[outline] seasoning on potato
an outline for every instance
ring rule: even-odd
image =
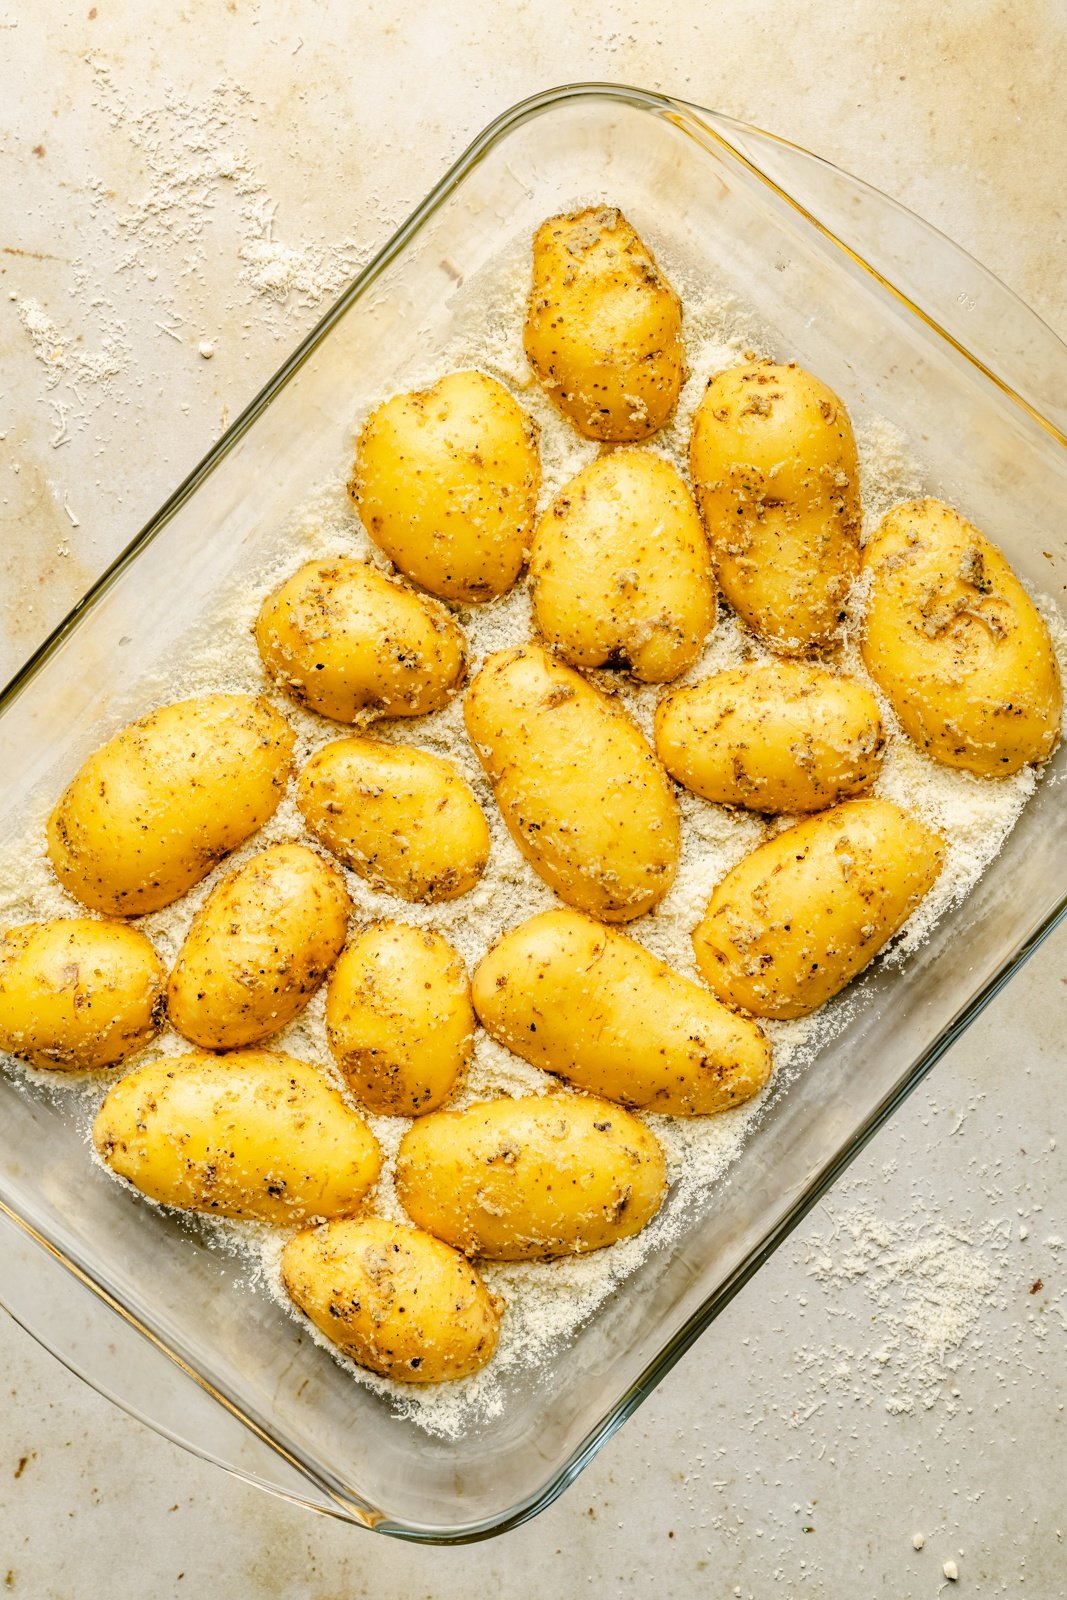
[[[864,550],[863,569],[871,578],[861,650],[868,669],[889,700],[907,735],[937,762],[984,777],[1002,777],[1047,760],[1060,742],[1063,714],[1063,687],[1048,628],[1000,550],[954,509],[932,498],[897,505],[887,516]]]
[[[378,1145],[368,1127],[312,1065],[277,1052],[251,1050],[220,1056],[197,1054],[160,1058],[129,1073],[112,1087],[101,1106],[93,1127],[94,1145],[103,1162],[150,1198],[163,1204],[221,1216],[290,1225],[348,1215],[358,1210],[378,1179],[381,1163]]]
[[[490,851],[489,826],[469,785],[454,764],[419,748],[354,736],[330,743],[318,749],[298,776],[297,803],[311,832],[338,858],[376,888],[387,890],[413,903],[455,899],[472,888],[486,868]]]
[[[766,1085],[772,1066],[771,1049],[757,1023],[734,1012],[626,936],[574,911],[560,910],[538,914],[502,936],[475,970],[472,989],[477,1016],[490,1035],[532,1064],[561,1077],[578,1088],[631,1107],[682,1116],[714,1114],[744,1102]]]
[[[667,460],[646,452],[626,448],[599,458],[568,482],[537,523],[530,562],[534,618],[540,631],[571,665],[580,668],[625,668],[641,681],[664,682],[676,678],[695,661],[715,621],[716,605],[707,540],[696,508],[681,476]]]
[[[126,924],[86,918],[66,918],[16,925],[0,936],[0,1048],[40,1068],[82,1070],[114,1066],[140,1050],[154,1037],[163,1023],[166,973],[162,962],[146,935]]]
[[[60,798],[48,821],[48,855],[63,888],[91,909],[120,916],[136,916],[165,907],[180,897],[269,819],[282,799],[289,773],[295,735],[287,722],[264,700],[241,694],[210,694],[167,705],[131,724],[88,758]]]
[[[534,870],[567,902],[608,922],[628,921],[648,911],[665,896],[675,876],[680,853],[680,826],[671,786],[639,729],[610,699],[536,643],[490,655],[472,683],[463,703],[467,732],[493,786],[499,808],[512,837]]]
[[[401,1140],[396,1165],[396,1193],[414,1223],[467,1254],[495,1260],[524,1260],[588,1252],[639,1232],[658,1211],[666,1193],[666,1167],[662,1149],[650,1130],[632,1114],[604,1100],[570,1094],[486,1100],[459,1112],[438,1111],[415,1122]]]
[[[290,1022],[305,1006],[344,947],[351,904],[341,871],[305,845],[290,842],[272,846],[251,857],[217,884],[191,924],[169,981],[167,1008],[171,1024],[188,1040],[207,1049],[221,1050],[261,1043]]]
[[[349,492],[368,534],[403,574],[438,597],[455,602],[487,601],[511,588],[525,562],[540,481],[536,426],[503,386],[479,371],[450,374],[425,390],[396,396],[377,407],[361,430]]]
[[[711,380],[695,414],[690,447],[691,479],[707,530],[719,585],[734,611],[778,653],[800,654],[830,646],[840,634],[846,597],[859,569],[861,518],[856,447],[845,404],[824,384],[798,366],[752,361],[719,374]]]
[[[357,1364],[380,1375],[408,1383],[434,1384],[470,1376],[486,1365],[496,1350],[504,1300],[490,1294],[478,1272],[459,1252],[424,1231],[378,1218],[336,1220],[298,1233],[288,1240],[281,1255],[282,1284],[293,1301],[338,1349]]]
[[[473,1053],[475,1022],[466,967],[458,951],[437,931],[392,921],[377,921],[354,934],[332,973],[327,987],[326,1024],[330,1048],[354,1095],[370,1110],[378,1114],[415,1117],[437,1108],[447,1099]]]
[[[681,303],[646,245],[620,211],[612,207],[595,207],[548,219],[538,228],[533,241],[533,277],[524,330],[524,345],[530,364],[553,403],[586,438],[607,442],[637,442],[659,431],[675,407],[685,377]]]
[[[264,665],[277,685],[308,709],[336,721],[351,723],[376,717],[416,717],[441,709],[464,677],[465,637],[447,608],[366,562],[340,557],[306,563],[264,600],[253,629]]]
[[[773,661],[718,673],[666,695],[657,708],[655,728],[656,751],[669,774],[695,793],[715,803],[769,813],[801,813],[817,811],[863,793],[877,777],[885,741],[877,701],[865,685],[799,661]]]
[[[913,912],[935,882],[943,862],[944,846],[938,835],[890,801],[857,798],[782,831],[749,854],[718,883],[692,939],[698,966],[709,986],[724,1002],[764,1018],[804,1017],[844,988],[873,958]]]

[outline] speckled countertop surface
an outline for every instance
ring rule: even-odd
[[[606,0],[593,20],[560,1],[459,0],[431,10],[294,0],[179,4],[151,24],[134,0],[8,2],[0,14],[0,680],[7,677],[140,525],[482,124],[516,99],[554,83],[594,77],[665,89],[771,128],[884,187],[968,247],[1067,335],[1063,129],[1067,124],[1067,12],[1054,4],[766,4],[678,5],[658,14]],[[90,1600],[117,1592],[258,1600],[387,1600],[497,1592],[512,1597],[591,1595],[933,1597],[943,1590],[1048,1600],[1065,1595],[1067,1266],[1063,1032],[1067,938],[1050,940],[562,1501],[526,1528],[481,1548],[411,1549],[309,1516],[196,1461],[108,1405],[0,1317],[0,1591],[39,1600]],[[930,1350],[916,1305],[952,1308],[950,1348]]]

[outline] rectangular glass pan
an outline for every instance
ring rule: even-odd
[[[467,279],[502,247],[577,200],[617,203],[662,258],[714,278],[776,331],[781,354],[809,366],[861,412],[895,423],[922,454],[927,489],[952,501],[998,541],[1034,589],[1061,591],[1067,561],[1066,351],[1038,319],[975,263],[899,207],[798,149],[696,107],[612,85],[555,90],[519,105],[486,130],[98,585],[0,698],[1,841],[23,827],[28,795],[44,783],[55,793],[87,752],[143,708],[128,685],[160,673],[220,586],[254,568],[266,525],[275,528],[344,462],[353,423],[353,374],[362,392],[391,391],[449,340]],[[14,1076],[0,1075],[0,1298],[45,1344],[114,1399],[190,1448],[298,1501],[400,1537],[447,1542],[480,1537],[518,1522],[551,1501],[703,1330],[1066,909],[1067,835],[1061,788],[1067,757],[1062,749],[982,883],[899,973],[875,970],[863,978],[851,1021],[794,1088],[778,1097],[729,1174],[713,1210],[697,1217],[673,1251],[650,1257],[551,1363],[512,1388],[503,1414],[455,1442],[425,1436],[353,1380],[263,1296],[233,1291],[234,1263],[196,1242],[165,1215],[138,1205],[92,1166],[58,1096],[27,1093]]]

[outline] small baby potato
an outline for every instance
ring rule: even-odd
[[[525,561],[540,482],[536,426],[503,386],[479,371],[450,374],[426,390],[397,396],[381,404],[367,419],[359,439],[349,492],[369,536],[404,574],[439,598],[456,602],[484,602],[511,588]]]
[[[426,715],[443,707],[462,679],[465,667],[465,637],[446,608],[364,561],[340,557],[307,563],[264,600],[253,631],[265,667],[278,686],[311,711],[346,724],[376,717],[409,717]]]
[[[485,1366],[495,1353],[504,1301],[490,1294],[479,1274],[463,1255],[424,1231],[378,1218],[333,1221],[295,1234],[284,1246],[281,1261],[282,1282],[291,1299],[341,1352],[361,1367],[403,1383],[434,1384],[470,1376]]]
[[[820,810],[866,791],[877,775],[885,742],[877,701],[869,689],[855,681],[800,662],[778,661],[721,672],[667,695],[656,708],[656,751],[670,775],[707,801],[763,812],[793,814]]]
[[[456,767],[442,758],[411,746],[355,737],[332,742],[318,749],[299,775],[297,803],[311,832],[337,857],[377,889],[383,889],[414,903],[455,899],[472,888],[485,869],[490,851],[489,827],[474,794]]]
[[[125,924],[73,917],[13,926],[0,939],[0,1048],[41,1068],[80,1070],[113,1066],[134,1054],[154,1037],[163,1023],[165,972],[162,962],[145,934]]]
[[[856,450],[850,419],[841,400],[813,375],[795,366],[756,361],[724,371],[711,380],[694,416],[690,453],[691,478],[707,530],[719,585],[731,606],[777,653],[800,654],[830,646],[840,632],[846,597],[858,570],[861,519]]]
[[[734,1013],[700,987],[665,965],[637,943],[575,911],[559,910],[539,914],[502,936],[476,969],[472,994],[478,1017],[491,1036],[531,1064],[558,1075],[579,1088],[632,1107],[683,1116],[714,1114],[746,1101],[766,1084],[772,1068],[771,1048],[757,1024]]]
[[[241,694],[210,694],[165,706],[128,726],[88,758],[54,807],[48,823],[48,854],[58,879],[68,892],[93,910],[130,917],[161,909],[179,898],[271,817],[284,795],[295,737],[289,725],[266,701]]]
[[[206,1049],[223,1050],[260,1043],[292,1021],[318,987],[344,946],[351,904],[341,871],[302,843],[281,843],[259,852],[223,878],[193,919],[168,984],[168,1012],[171,1023],[185,1038]]]
[[[331,975],[326,998],[326,1023],[330,1048],[354,1095],[373,1113],[415,1118],[442,1105],[472,1056],[476,1024],[466,969],[459,953],[436,930],[380,920],[354,934]]]
[[[743,859],[718,883],[692,939],[698,967],[712,990],[728,1004],[769,1019],[806,1016],[846,986],[862,970],[908,918],[935,882],[943,864],[944,846],[939,836],[889,801],[859,798],[810,818],[774,836]]]
[[[694,663],[715,621],[716,605],[706,536],[687,487],[673,465],[657,456],[628,448],[602,456],[572,479],[542,516],[536,529],[530,563],[534,618],[542,634],[575,668],[623,667],[645,682],[665,682],[677,677]]]
[[[355,1213],[378,1179],[381,1163],[378,1145],[367,1126],[313,1066],[281,1053],[249,1050],[222,1057],[197,1054],[160,1058],[120,1079],[105,1097],[93,1126],[94,1145],[103,1162],[155,1202],[231,1218],[291,1225]]]
[[[464,714],[468,734],[493,786],[499,808],[513,839],[533,868],[562,899],[606,922],[630,921],[648,911],[665,896],[675,876],[680,853],[680,826],[672,788],[639,729],[611,700],[537,644],[490,655],[464,698]]]
[[[1048,629],[1000,550],[952,508],[932,498],[903,503],[890,512],[864,550],[863,569],[871,578],[862,649],[866,667],[888,698],[907,735],[935,761],[983,777],[1004,777],[1047,760],[1060,742],[1063,713],[1062,684]]]
[[[533,278],[524,331],[525,354],[551,400],[586,438],[608,442],[634,442],[648,438],[663,426],[676,404],[685,375],[680,299],[659,270],[654,256],[618,209],[596,207],[548,219],[536,230],[533,246]]]
[[[462,1111],[437,1111],[415,1122],[401,1140],[396,1165],[396,1192],[413,1222],[467,1254],[494,1260],[524,1260],[588,1252],[639,1232],[660,1208],[666,1191],[666,1166],[662,1149],[650,1130],[632,1114],[603,1100],[570,1094],[498,1099],[477,1103]]]

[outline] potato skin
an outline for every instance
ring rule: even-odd
[[[281,1262],[282,1281],[289,1296],[327,1338],[357,1364],[383,1376],[407,1383],[434,1384],[470,1376],[486,1365],[496,1351],[503,1300],[490,1294],[476,1269],[459,1252],[421,1230],[377,1218],[336,1220],[295,1234],[284,1246]]]
[[[749,854],[719,882],[692,937],[698,966],[709,986],[723,1001],[760,1017],[793,1018],[807,1015],[846,986],[863,969],[906,920],[932,886],[943,864],[941,838],[890,801],[858,798],[785,829]]]
[[[428,714],[443,707],[462,679],[465,668],[465,636],[446,608],[367,562],[339,557],[306,563],[264,600],[253,629],[264,665],[274,682],[300,704],[323,716],[346,724],[376,717],[410,717]]]
[[[211,694],[166,705],[128,726],[88,758],[58,801],[47,823],[48,853],[58,879],[67,891],[91,909],[119,916],[134,916],[163,908],[182,896],[223,858],[266,822],[280,803],[288,778],[294,741],[293,729],[266,701],[246,695]]]
[[[753,361],[713,377],[695,413],[690,448],[691,479],[707,530],[719,586],[732,607],[777,653],[800,654],[830,646],[839,633],[845,599],[858,570],[861,519],[856,450],[851,424],[842,401],[813,375],[796,366]]]
[[[260,1043],[292,1021],[318,987],[344,946],[351,904],[341,871],[302,843],[282,843],[257,853],[221,880],[193,919],[169,981],[167,1007],[171,1024],[189,1041],[206,1049],[223,1050]]]
[[[101,1106],[92,1129],[95,1148],[104,1162],[146,1195],[163,1204],[221,1216],[290,1225],[351,1214],[358,1209],[377,1180],[382,1162],[377,1143],[367,1126],[312,1065],[280,1053],[255,1050],[223,1056],[191,1055],[161,1058],[128,1074],[112,1087]]]
[[[666,1191],[666,1165],[660,1145],[648,1128],[630,1113],[601,1099],[567,1094],[484,1101],[458,1112],[438,1111],[414,1123],[400,1142],[396,1170],[397,1194],[414,1223],[468,1254],[494,1260],[524,1260],[588,1252],[639,1232],[658,1211]]]
[[[486,867],[490,851],[489,826],[470,787],[455,766],[432,753],[406,745],[355,737],[332,742],[318,749],[298,776],[297,803],[311,832],[344,863],[372,885],[415,903],[455,899],[472,888]]]
[[[758,1025],[728,1009],[701,987],[666,966],[636,942],[576,911],[542,912],[501,937],[476,969],[472,989],[477,1016],[491,1036],[533,1065],[556,1074],[578,1088],[631,1107],[684,1116],[714,1114],[743,1102],[764,1087],[772,1069],[771,1049]]]
[[[360,434],[349,492],[369,536],[406,577],[443,599],[458,602],[484,602],[507,591],[524,565],[540,481],[536,425],[502,385],[479,371],[466,371],[445,376],[427,390],[392,397],[371,413]]]
[[[885,742],[877,700],[863,684],[801,662],[775,661],[721,672],[665,696],[657,708],[655,728],[656,751],[669,774],[697,794],[715,803],[769,813],[806,813],[820,810],[865,792],[877,775]]]
[[[563,900],[608,922],[628,921],[653,908],[666,894],[676,873],[680,851],[680,828],[673,790],[638,727],[607,697],[539,645],[531,644],[491,655],[473,681],[463,703],[467,732],[492,784],[501,814],[514,840],[532,867]]]
[[[157,1034],[164,1017],[165,966],[145,934],[127,924],[86,918],[70,918],[23,924],[7,930],[0,939],[0,1048],[41,1068],[81,1070],[114,1066],[142,1048]]]
[[[534,618],[541,633],[575,668],[624,667],[644,682],[665,682],[676,678],[694,662],[715,622],[716,604],[706,536],[684,480],[668,461],[643,451],[625,449],[599,458],[571,479],[542,516],[536,528],[530,563]]]
[[[453,946],[435,930],[392,921],[377,921],[358,931],[349,942],[328,981],[325,1021],[331,1050],[354,1095],[371,1111],[379,1114],[416,1117],[443,1105],[472,1055],[476,1023],[465,964]]]
[[[682,304],[657,265],[653,255],[620,211],[610,207],[596,207],[548,219],[536,231],[533,243],[533,278],[524,330],[524,345],[529,362],[553,403],[586,438],[607,442],[637,442],[659,431],[673,410],[686,374],[681,333]]]
[[[907,735],[935,761],[985,777],[1009,776],[1028,764],[1046,762],[1060,742],[1063,713],[1063,687],[1047,627],[999,549],[951,507],[931,498],[902,503],[890,512],[864,550],[863,569],[871,581],[861,648],[867,668],[888,698]]]

